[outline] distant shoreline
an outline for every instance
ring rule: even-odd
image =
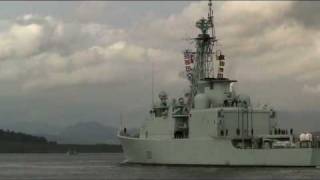
[[[71,151],[79,153],[118,153],[122,152],[122,148],[121,145],[111,144],[95,144],[91,145],[91,144],[67,144],[45,143],[31,143],[11,142],[0,142],[0,153],[66,153]]]

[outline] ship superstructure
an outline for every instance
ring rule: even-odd
[[[167,164],[222,165],[281,166],[316,166],[320,164],[319,139],[307,133],[300,137],[291,129],[281,129],[277,127],[276,111],[267,106],[259,107],[253,106],[248,95],[239,94],[231,87],[237,81],[224,77],[224,69],[226,58],[216,45],[217,41],[213,19],[212,3],[210,0],[208,18],[202,18],[195,23],[200,32],[197,37],[192,40],[196,41],[194,50],[187,49],[184,53],[186,76],[190,82],[190,90],[182,97],[169,99],[167,93],[163,91],[159,93],[159,100],[153,104],[149,117],[141,128],[137,136],[128,135],[125,128],[121,128],[118,135],[124,150],[126,161],[134,163]]]

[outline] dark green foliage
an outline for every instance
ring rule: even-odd
[[[122,152],[122,149],[120,145],[97,144],[95,145],[82,145],[70,144],[66,144],[46,143],[48,144],[40,143],[31,143],[11,142],[3,142],[5,143],[1,143],[0,153],[66,153],[71,150],[80,153],[115,153]]]
[[[93,145],[88,145],[66,144],[58,144],[55,142],[49,142],[46,138],[42,137],[35,136],[23,133],[16,132],[8,130],[0,130],[0,145],[1,143],[0,153],[65,153],[71,150],[81,153],[94,153],[117,152],[122,152],[122,149],[120,145],[97,144]]]
[[[13,142],[30,143],[47,144],[48,142],[46,138],[42,137],[35,136],[23,133],[11,131],[9,130],[1,130],[0,128],[0,142]]]

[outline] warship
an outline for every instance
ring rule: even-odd
[[[195,25],[200,31],[197,37],[192,39],[195,43],[195,49],[184,50],[185,74],[191,85],[182,97],[168,99],[167,93],[163,91],[159,93],[159,100],[153,103],[148,117],[136,135],[129,134],[126,127],[119,127],[118,136],[123,148],[126,163],[153,164],[178,165],[211,165],[234,166],[305,166],[316,167],[320,165],[320,142],[319,137],[307,132],[297,133],[292,129],[282,129],[278,127],[278,120],[276,111],[268,106],[255,106],[251,101],[250,96],[238,93],[233,86],[237,81],[224,77],[226,57],[218,47],[213,17],[212,1],[208,2],[208,17],[199,19]]]

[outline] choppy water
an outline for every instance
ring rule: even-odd
[[[122,154],[107,154],[79,154],[74,156],[70,156],[65,154],[0,154],[0,180],[10,180],[14,179],[25,180],[83,180],[118,179],[204,179],[320,179],[320,169],[312,168],[256,168],[242,167],[238,168],[218,167],[192,167],[170,166],[153,166],[131,165],[121,165],[120,163],[123,159]]]

